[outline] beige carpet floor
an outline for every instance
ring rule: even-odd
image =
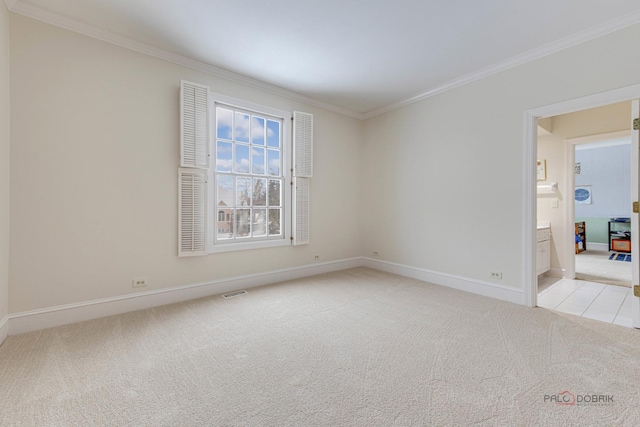
[[[9,337],[0,348],[0,426],[13,426],[470,426],[593,426],[640,425],[640,331],[539,308],[532,309],[363,268],[358,268],[250,290],[246,295],[230,299],[212,297]],[[605,404],[561,406],[544,399],[568,390],[577,396],[606,395],[613,399]]]
[[[601,283],[611,284],[620,286],[631,287],[632,277],[631,262],[609,260],[609,256],[614,252],[591,250],[587,250],[575,256],[576,279],[584,280]]]

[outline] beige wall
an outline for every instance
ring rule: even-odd
[[[567,251],[565,210],[567,202],[572,203],[573,199],[572,194],[566,195],[566,181],[567,177],[564,139],[554,134],[538,137],[538,159],[546,160],[547,174],[547,182],[558,182],[558,191],[553,194],[538,194],[537,199],[537,221],[551,221],[551,267],[555,275],[562,276],[562,269],[566,264],[565,256]],[[552,204],[554,200],[558,200],[558,208],[553,208]]]
[[[600,134],[625,130],[630,130],[631,106],[631,102],[622,102],[597,108],[556,116],[552,118],[552,130],[553,134],[567,139]]]
[[[11,162],[11,232],[10,313],[133,293],[131,279],[148,276],[150,283],[144,290],[153,290],[310,264],[318,254],[321,262],[358,256],[360,207],[359,198],[360,155],[362,151],[362,122],[172,64],[17,15],[12,15],[11,36],[12,143]],[[314,113],[315,168],[312,183],[311,245],[255,250],[188,258],[177,258],[177,172],[179,160],[179,123],[178,94],[180,78],[209,85],[212,91],[285,110],[297,109]]]
[[[490,270],[503,272],[503,279],[493,282],[522,290],[523,256],[522,225],[523,211],[523,111],[639,83],[640,57],[630,54],[640,38],[640,24],[623,30],[537,60],[368,120],[365,125],[365,150],[363,154],[364,192],[365,198],[362,252],[368,255],[379,249],[381,258],[398,263],[488,282]]]
[[[9,74],[9,13],[5,6],[4,1],[0,5],[0,343],[3,339],[2,327],[8,310],[9,264],[9,210],[10,202],[9,198],[10,142],[10,96],[9,91],[10,87]]]

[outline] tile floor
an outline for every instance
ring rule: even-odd
[[[553,310],[559,311],[623,326],[632,327],[631,288],[579,280],[562,279],[544,276],[539,281],[538,306]]]

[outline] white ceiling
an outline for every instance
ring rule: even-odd
[[[311,99],[317,104],[358,117],[368,117],[419,98],[444,90],[630,25],[640,22],[640,1],[633,0],[331,0],[5,0],[10,10],[229,78],[247,82],[304,99]]]

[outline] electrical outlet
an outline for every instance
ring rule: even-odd
[[[380,255],[379,252],[380,251],[373,251],[373,256],[378,257]]]
[[[502,272],[499,272],[493,271],[491,272],[490,273],[490,277],[493,279],[502,279]]]
[[[320,258],[320,256],[319,255],[315,255],[314,258],[314,260],[319,260]]]
[[[559,200],[557,199],[552,199],[551,202],[551,207],[554,208],[559,208]]]
[[[146,278],[137,278],[132,280],[132,287],[136,288],[137,287],[142,287],[147,286],[148,282],[148,279]]]

